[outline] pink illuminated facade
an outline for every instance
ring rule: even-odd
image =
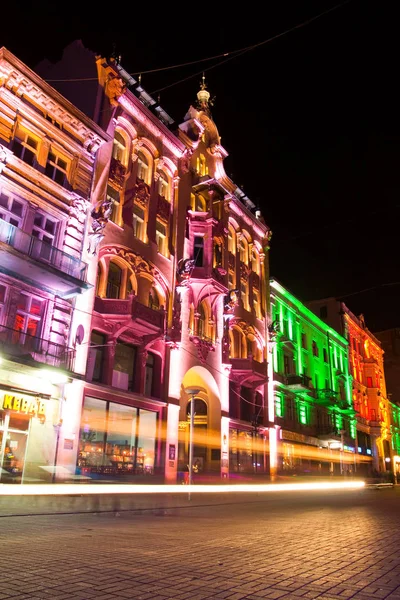
[[[77,447],[76,422],[80,420],[80,408],[83,388],[81,378],[85,372],[91,307],[91,291],[96,283],[97,261],[86,250],[87,225],[92,203],[97,203],[97,176],[102,147],[109,141],[106,134],[98,126],[4,48],[0,51],[0,475],[2,483],[52,480],[58,475],[75,473]]]
[[[90,341],[81,408],[72,414],[79,415],[80,424],[75,424],[77,474],[104,480],[180,481],[189,461],[190,431],[190,403],[194,401],[193,458],[198,479],[241,477],[270,472],[269,447],[269,426],[273,424],[273,414],[268,407],[267,324],[269,230],[251,202],[225,173],[223,163],[226,154],[210,112],[209,95],[204,84],[181,125],[173,130],[171,118],[116,61],[97,57],[77,42],[66,49],[64,60],[72,64],[78,54],[81,62],[98,75],[99,87],[79,101],[87,112],[113,141],[105,145],[110,167],[99,183],[104,187],[91,213],[89,233],[89,253],[97,259],[96,287],[87,294],[93,298]],[[60,77],[64,61],[42,71],[43,77]],[[276,449],[274,436],[270,445]]]

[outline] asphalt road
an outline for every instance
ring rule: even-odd
[[[400,487],[392,489],[366,490],[341,493],[303,492],[271,494],[259,502],[141,512],[11,517],[0,517],[0,599],[103,600],[129,599],[156,600],[242,600],[318,598],[322,600],[367,599],[400,599]]]

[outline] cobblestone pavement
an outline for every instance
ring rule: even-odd
[[[306,599],[337,600],[400,599],[400,487],[388,490],[366,490],[346,493],[310,492],[269,494],[259,502],[155,511],[151,513],[117,513],[6,517],[0,518],[0,599],[27,600],[112,600],[117,599],[168,600],[217,600]]]

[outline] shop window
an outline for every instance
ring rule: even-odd
[[[38,298],[25,293],[20,293],[17,302],[17,309],[14,322],[14,326],[13,343],[24,345],[25,348],[32,350],[37,350],[39,346],[42,323],[42,319],[44,310],[44,301]]]
[[[133,206],[133,232],[134,236],[144,242],[145,230],[145,223],[144,225],[145,215],[144,210],[135,204]]]
[[[106,291],[106,298],[113,299],[120,299],[122,280],[122,270],[115,262],[110,262],[109,264],[107,284]]]
[[[111,477],[118,478],[124,478],[138,474],[153,474],[156,460],[156,453],[157,413],[111,402],[106,402],[94,398],[86,397],[84,401],[80,433],[79,452],[77,465],[83,472],[94,473],[107,479]]]
[[[91,334],[90,346],[88,355],[87,372],[87,376],[89,381],[101,382],[103,379],[105,362],[106,352],[106,337],[105,335],[93,330]]]
[[[68,161],[64,158],[52,150],[51,149],[47,156],[47,160],[45,170],[45,174],[51,179],[60,185],[64,186],[68,180],[67,178],[68,170]]]
[[[116,344],[115,351],[113,371],[112,385],[121,389],[129,390],[133,390],[136,356],[136,347],[126,343],[119,341]]]
[[[16,198],[11,194],[3,190],[0,194],[0,219],[1,219],[20,229],[22,228],[22,220],[24,212],[25,204],[22,200]]]
[[[139,151],[137,157],[138,155],[137,162],[138,166],[137,175],[138,178],[143,180],[147,185],[150,185],[150,178],[151,172],[149,162],[147,156],[143,152]]]
[[[32,134],[20,127],[18,127],[12,145],[12,150],[15,155],[26,163],[31,166],[36,166],[39,147],[39,139]]]
[[[166,254],[166,237],[167,233],[166,226],[158,220],[156,222],[156,242],[158,250],[159,253],[165,256]]]
[[[204,251],[204,238],[200,236],[195,236],[194,239],[194,255],[195,265],[198,267],[202,267],[203,265]]]
[[[109,218],[111,221],[118,224],[119,220],[120,204],[120,192],[113,188],[112,186],[108,185],[107,187],[106,200],[110,205],[111,210]]]

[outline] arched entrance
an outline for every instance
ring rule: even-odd
[[[207,469],[208,464],[207,460],[208,430],[208,408],[206,402],[200,398],[195,398],[189,401],[187,407],[187,421],[185,447],[185,456],[189,456],[190,423],[191,403],[194,402],[194,419],[193,442],[193,467],[195,473],[200,473]]]

